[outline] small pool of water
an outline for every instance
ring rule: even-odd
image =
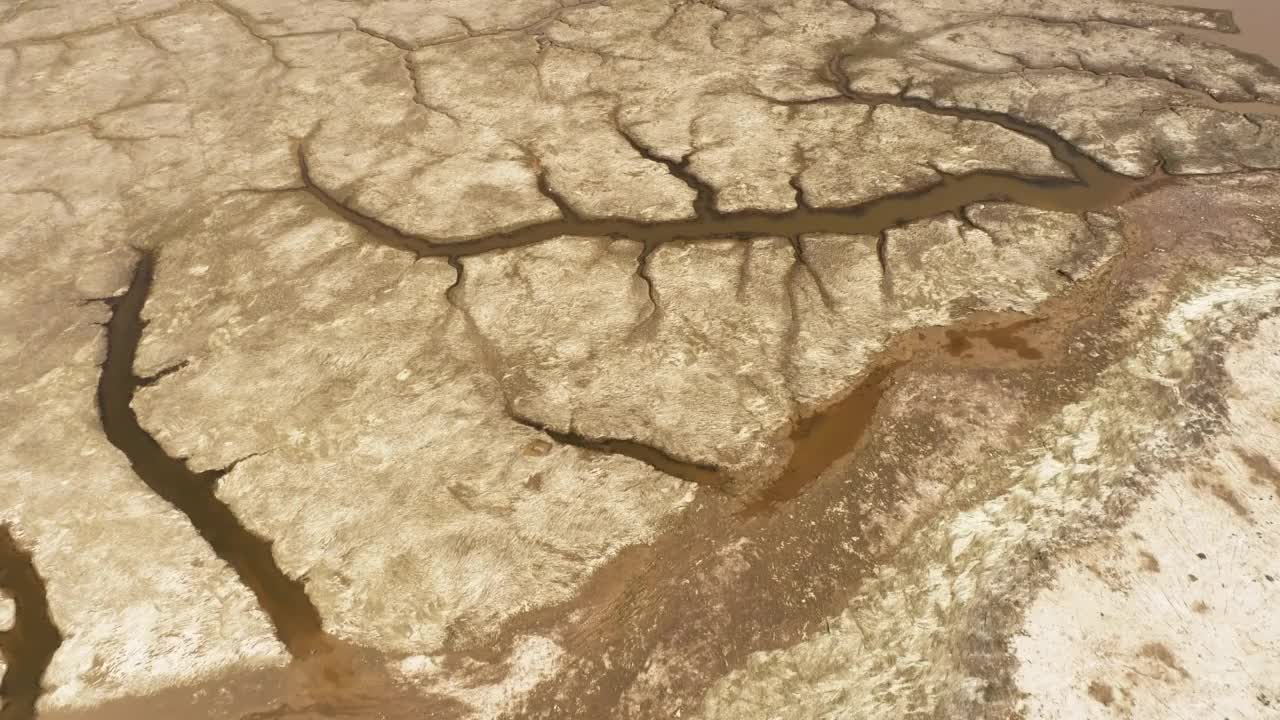
[[[1219,33],[1203,31],[1192,31],[1193,35],[1199,38],[1265,57],[1275,65],[1280,66],[1280,0],[1155,0],[1160,4],[1230,10],[1240,30],[1240,34]]]

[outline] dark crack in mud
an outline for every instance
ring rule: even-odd
[[[418,257],[463,257],[530,245],[564,236],[607,237],[626,238],[654,246],[680,241],[793,237],[815,234],[876,235],[882,230],[946,213],[954,213],[973,203],[1007,201],[1047,210],[1082,212],[1112,206],[1143,187],[1144,182],[1108,174],[1105,182],[1091,185],[1068,180],[1023,177],[1001,172],[977,172],[960,176],[946,175],[936,184],[926,189],[902,192],[846,208],[819,208],[804,206],[782,213],[751,212],[715,213],[693,219],[651,223],[622,219],[582,220],[554,220],[503,233],[455,241],[414,236],[356,212],[338,202],[309,180],[308,190],[339,215],[362,227],[386,244],[415,253]]]
[[[50,613],[45,582],[34,565],[31,553],[20,546],[7,525],[0,523],[0,591],[11,599],[15,608],[13,628],[0,631],[0,652],[6,667],[0,686],[0,720],[30,720],[35,717],[37,701],[42,693],[43,676],[63,638]]]
[[[1012,202],[1045,210],[1079,213],[1111,208],[1170,180],[1161,173],[1137,180],[1110,171],[1049,130],[1000,113],[936,106],[925,100],[898,96],[872,96],[851,92],[840,65],[846,56],[836,54],[826,68],[839,95],[806,102],[849,102],[866,106],[893,105],[955,120],[990,123],[1043,144],[1076,179],[1031,177],[989,170],[954,176],[937,169],[941,180],[930,187],[887,195],[851,207],[821,208],[805,203],[802,192],[797,192],[798,207],[786,212],[751,211],[723,213],[715,208],[715,190],[688,168],[689,158],[666,158],[648,148],[615,121],[619,134],[639,156],[661,165],[695,192],[693,219],[653,222],[619,219],[583,219],[566,199],[551,191],[545,173],[537,173],[539,189],[561,210],[562,218],[489,235],[464,239],[432,238],[410,233],[355,210],[316,183],[309,168],[307,139],[296,146],[302,189],[335,215],[365,231],[378,242],[424,257],[443,257],[457,268],[464,257],[530,245],[564,236],[625,238],[643,243],[638,273],[646,282],[653,307],[646,324],[661,316],[659,299],[646,263],[656,247],[675,242],[784,237],[799,248],[799,239],[814,233],[876,237],[885,295],[892,295],[892,280],[886,260],[888,230],[948,212],[960,216],[966,207],[983,202]],[[790,438],[795,449],[785,469],[752,507],[754,512],[791,498],[833,462],[856,447],[892,368],[874,366],[846,398],[800,420]],[[633,457],[671,475],[704,486],[724,489],[732,482],[715,468],[680,460],[655,447],[621,439],[589,438],[525,422],[559,441],[581,447]],[[796,252],[796,263],[804,264],[803,253]]]
[[[330,649],[330,641],[323,629],[321,616],[310,600],[302,582],[286,575],[274,561],[271,542],[246,529],[228,506],[216,496],[216,482],[232,469],[226,468],[194,472],[182,458],[173,458],[141,424],[131,404],[136,391],[150,380],[135,375],[134,362],[145,325],[142,314],[154,278],[156,258],[152,252],[143,252],[133,271],[131,282],[123,295],[106,300],[112,312],[107,325],[107,348],[97,389],[97,399],[103,429],[109,441],[127,457],[136,475],[148,488],[186,516],[217,556],[233,569],[244,585],[250,589],[274,627],[276,636],[294,657],[309,657]]]
[[[850,55],[835,53],[825,68],[828,80],[838,95],[794,103],[772,100],[778,104],[851,103],[867,106],[892,105],[954,120],[994,124],[1044,145],[1056,160],[1071,171],[1075,179],[1033,177],[989,170],[953,176],[935,167],[941,180],[926,188],[890,194],[850,207],[820,208],[808,204],[797,187],[797,208],[783,212],[748,211],[724,213],[715,208],[715,189],[689,169],[689,157],[667,158],[646,147],[613,117],[615,129],[640,157],[664,166],[669,173],[694,191],[693,219],[651,222],[622,219],[583,219],[567,199],[551,191],[546,173],[537,172],[538,189],[560,209],[562,218],[483,236],[463,239],[433,238],[412,234],[356,210],[321,187],[312,176],[307,154],[310,134],[295,147],[303,190],[340,218],[359,227],[378,242],[423,257],[442,257],[460,271],[463,258],[499,250],[518,248],[565,236],[624,238],[642,243],[638,274],[646,282],[653,309],[644,322],[645,326],[661,317],[659,297],[648,270],[648,257],[666,243],[785,237],[797,248],[796,264],[805,265],[800,238],[817,233],[877,238],[876,251],[881,265],[883,293],[892,297],[893,281],[887,261],[888,230],[947,213],[961,218],[967,207],[982,202],[1010,202],[1049,211],[1080,213],[1108,209],[1163,185],[1173,178],[1161,173],[1135,179],[1111,172],[1049,129],[1003,114],[963,108],[940,107],[920,98],[860,94],[851,91],[841,63]],[[790,436],[793,452],[784,469],[748,507],[747,515],[762,511],[793,498],[835,461],[856,449],[900,358],[884,365],[874,364],[844,398],[798,420]],[[673,457],[660,448],[625,439],[591,438],[521,420],[561,442],[593,450],[630,456],[673,476],[701,486],[731,490],[734,480],[718,469]],[[1015,349],[1016,332],[997,329],[973,337],[1001,349]],[[943,335],[937,336],[931,351],[964,349],[969,341]],[[1023,359],[1037,359],[1034,349]]]
[[[1027,317],[1017,313],[973,313],[951,325],[920,328],[898,337],[874,360],[846,395],[803,417],[792,428],[788,438],[791,450],[788,462],[763,491],[750,498],[740,513],[744,518],[776,509],[779,504],[795,499],[826,470],[861,447],[883,396],[892,385],[895,371],[923,357],[946,355],[965,361],[1000,364],[1006,367],[1045,359],[1045,352],[1022,332],[1042,322],[1039,318]],[[626,439],[596,438],[558,430],[529,419],[512,416],[516,422],[539,431],[558,442],[593,451],[627,456],[686,482],[724,492],[733,489],[734,476],[719,468],[674,457],[657,447]]]
[[[935,168],[941,180],[929,187],[890,194],[848,207],[817,207],[803,202],[786,212],[747,211],[724,213],[714,208],[714,189],[688,168],[688,158],[668,159],[646,148],[622,128],[617,131],[640,156],[659,164],[696,192],[692,219],[649,222],[618,218],[584,219],[565,208],[570,202],[546,191],[547,178],[540,175],[538,183],[548,198],[561,209],[562,218],[477,237],[441,238],[413,234],[354,209],[315,181],[308,160],[308,141],[300,142],[297,149],[301,189],[337,216],[360,227],[379,242],[424,257],[460,258],[506,249],[522,247],[564,236],[607,237],[632,239],[650,248],[673,242],[780,237],[795,238],[813,234],[878,236],[882,231],[941,214],[961,212],[966,206],[983,202],[1012,202],[1040,209],[1077,213],[1111,207],[1166,179],[1160,174],[1139,180],[1112,173],[1050,131],[1005,115],[961,108],[941,108],[919,99],[859,95],[847,91],[847,80],[839,76],[841,95],[809,102],[850,102],[863,105],[893,104],[952,119],[992,123],[1042,143],[1077,179],[1025,176],[1001,171],[978,171],[957,176]],[[838,72],[839,56],[831,64],[832,73]]]
[[[595,573],[576,598],[558,607],[536,610],[509,623],[493,644],[480,647],[455,644],[456,651],[503,657],[515,637],[533,633],[561,637],[570,666],[537,688],[508,718],[659,718],[695,713],[708,687],[757,652],[788,646],[822,631],[824,621],[845,611],[848,599],[893,544],[874,519],[916,499],[908,449],[939,442],[929,406],[913,411],[923,398],[912,395],[924,376],[941,388],[964,378],[1008,394],[1004,400],[1027,403],[1028,423],[1074,401],[1115,358],[1131,350],[1136,333],[1122,329],[1126,309],[1147,301],[1151,286],[1183,271],[1196,252],[1142,233],[1129,236],[1125,248],[1098,273],[1068,287],[1031,317],[1015,313],[971,312],[945,326],[920,328],[900,334],[871,362],[859,385],[847,396],[825,410],[833,428],[810,427],[807,441],[797,427],[796,455],[821,452],[822,436],[839,438],[824,463],[792,476],[808,482],[769,489],[776,504],[743,510],[740,502],[704,493],[654,543],[626,548]],[[1162,217],[1177,200],[1175,194],[1150,204]],[[1191,236],[1195,230],[1183,217],[1170,219]]]
[[[664,473],[696,485],[723,490],[729,480],[716,467],[676,458],[653,446],[631,440],[611,438],[592,438],[577,433],[558,430],[529,419],[512,416],[515,422],[543,433],[557,442],[591,451],[624,456],[644,463]]]

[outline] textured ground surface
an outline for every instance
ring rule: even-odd
[[[297,0],[9,0],[0,2],[0,418],[0,630],[3,718],[582,718],[764,720],[827,718],[1280,718],[1280,68],[1230,47],[1229,13],[1123,0]]]

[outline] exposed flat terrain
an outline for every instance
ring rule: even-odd
[[[515,718],[766,720],[833,718],[1280,718],[1280,73],[1259,34],[1221,9],[1096,0],[0,0],[0,418],[0,720]]]

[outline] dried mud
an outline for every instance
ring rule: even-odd
[[[690,170],[691,155],[670,158],[646,146],[614,120],[614,128],[640,157],[660,165],[694,192],[693,218],[658,222],[585,217],[538,172],[538,192],[556,205],[560,218],[476,236],[436,237],[412,233],[352,207],[313,178],[312,135],[294,141],[299,184],[253,194],[304,193],[325,213],[362,230],[375,241],[422,258],[446,258],[457,276],[446,297],[466,282],[467,258],[570,236],[627,239],[642,244],[635,273],[646,283],[655,315],[661,307],[647,263],[657,248],[674,243],[786,238],[794,249],[796,267],[806,266],[803,240],[810,235],[839,235],[876,245],[883,297],[894,297],[887,259],[894,228],[949,214],[961,219],[973,204],[999,202],[1076,214],[1115,210],[1123,219],[1125,247],[1096,274],[1080,281],[1062,272],[1067,288],[1039,304],[1034,313],[981,311],[957,301],[947,325],[914,328],[889,339],[845,392],[782,429],[789,455],[759,492],[741,492],[732,473],[638,441],[566,431],[508,412],[515,422],[582,450],[632,458],[690,484],[693,501],[660,528],[653,543],[626,547],[603,564],[568,602],[529,609],[484,633],[452,628],[438,661],[467,687],[509,659],[518,638],[553,637],[564,653],[564,666],[505,713],[511,718],[666,718],[694,714],[711,686],[761,651],[784,648],[821,631],[879,566],[891,559],[902,534],[886,518],[907,518],[921,491],[912,473],[925,454],[960,441],[937,419],[1012,408],[1006,434],[973,439],[990,456],[1008,449],[999,445],[1083,396],[1104,369],[1133,351],[1144,330],[1135,319],[1215,262],[1237,261],[1273,251],[1229,247],[1197,248],[1196,225],[1241,211],[1198,195],[1204,182],[1158,173],[1139,179],[1113,173],[1053,132],[1010,115],[937,105],[918,98],[852,92],[838,52],[824,70],[839,95],[777,104],[845,103],[898,107],[961,121],[993,124],[1047,147],[1072,179],[987,171],[940,175],[938,184],[845,207],[815,207],[794,179],[796,209],[783,212],[720,212],[716,188]],[[147,325],[144,314],[162,248],[139,251],[124,294],[107,298],[106,350],[95,393],[103,432],[148,490],[178,511],[250,592],[293,661],[288,668],[236,673],[154,696],[117,700],[90,711],[62,711],[54,717],[111,718],[163,714],[216,718],[463,718],[470,712],[461,702],[391,679],[382,653],[346,645],[330,636],[304,580],[281,569],[270,539],[250,529],[218,494],[218,484],[236,465],[197,472],[142,425],[133,405],[137,392],[186,367],[178,364],[149,377],[137,376],[137,358]],[[16,625],[0,635],[5,666],[3,720],[33,718],[44,672],[62,640],[31,555],[0,525],[0,589],[15,599]],[[1280,12],[1266,2],[1240,9],[1245,35],[1196,34],[1277,59],[1269,28],[1280,30]],[[1007,656],[991,660],[992,698],[1013,703]],[[1279,474],[1267,458],[1250,456],[1247,465],[1280,488]],[[1100,684],[1088,693],[1105,706],[1115,699],[1110,688]],[[273,51],[277,48],[239,15],[223,7]],[[242,697],[226,703],[190,699],[230,694]],[[1203,203],[1198,222],[1183,206],[1191,201]],[[1157,647],[1149,656],[1178,670]]]

